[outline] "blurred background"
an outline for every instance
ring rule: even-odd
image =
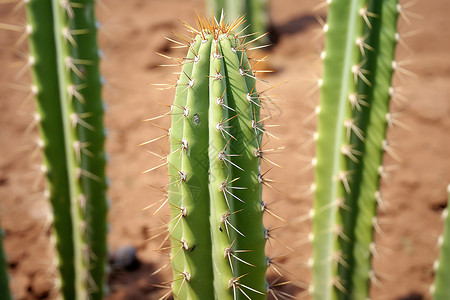
[[[178,49],[164,37],[177,39],[177,35],[188,34],[179,19],[195,25],[195,11],[203,12],[206,4],[197,0],[127,0],[105,0],[98,3],[97,16],[102,25],[99,31],[99,43],[105,56],[102,62],[102,72],[105,79],[104,98],[108,108],[105,118],[108,133],[107,148],[110,158],[107,171],[110,179],[109,248],[111,253],[129,246],[136,251],[137,261],[127,268],[112,268],[109,280],[110,293],[107,299],[157,299],[165,293],[172,274],[168,268],[151,275],[168,263],[168,251],[157,251],[164,237],[151,238],[161,232],[168,217],[168,207],[153,216],[156,206],[147,210],[143,208],[165,197],[159,189],[169,181],[164,167],[145,175],[141,172],[160,163],[159,158],[145,150],[161,154],[168,153],[163,141],[140,148],[138,144],[165,134],[159,127],[168,128],[170,118],[163,118],[150,123],[141,121],[168,112],[175,93],[174,89],[161,90],[153,84],[176,83],[178,67],[160,67],[174,62],[155,54],[159,53],[173,57],[183,57],[187,49]],[[402,160],[396,161],[386,156],[385,165],[392,167],[381,185],[388,207],[380,213],[381,230],[375,234],[379,254],[373,258],[378,281],[373,288],[372,299],[429,299],[428,290],[433,278],[432,265],[438,254],[437,239],[442,230],[441,212],[446,207],[446,187],[450,180],[450,58],[448,37],[450,2],[444,0],[404,2],[407,18],[400,19],[399,30],[404,38],[397,48],[398,60],[406,71],[396,75],[394,82],[401,95],[392,104],[392,110],[404,125],[391,128],[387,136]],[[274,238],[267,247],[268,256],[277,258],[277,268],[290,283],[282,289],[300,299],[309,299],[304,291],[312,276],[307,265],[311,250],[307,240],[312,225],[305,217],[312,205],[309,187],[313,179],[313,171],[307,167],[314,154],[314,145],[311,140],[316,124],[311,116],[319,98],[315,88],[321,73],[320,53],[323,47],[323,37],[319,20],[326,18],[325,10],[316,9],[320,3],[312,0],[274,0],[269,2],[272,47],[251,51],[251,57],[259,59],[269,55],[265,62],[258,65],[258,69],[270,69],[274,72],[261,74],[270,84],[261,83],[257,89],[262,90],[272,87],[270,93],[276,101],[265,113],[273,117],[269,123],[277,126],[270,131],[280,139],[270,138],[268,148],[285,147],[281,153],[269,157],[283,168],[263,162],[262,167],[275,182],[273,188],[264,187],[264,198],[271,210],[288,223],[267,214],[265,224],[274,228]],[[35,146],[37,132],[32,126],[34,104],[23,88],[30,84],[30,75],[26,72],[20,76],[27,50],[24,44],[16,46],[20,33],[0,29],[0,217],[5,234],[4,246],[7,253],[12,290],[16,299],[54,299],[53,288],[56,271],[52,267],[53,249],[49,246],[50,232],[50,209],[42,194],[44,181],[39,169],[40,155]],[[24,12],[13,12],[14,4],[0,4],[0,23],[25,24]],[[269,279],[280,277],[275,270],[269,270]]]

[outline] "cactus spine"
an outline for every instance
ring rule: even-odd
[[[376,213],[377,202],[382,200],[378,189],[380,176],[383,172],[382,159],[383,152],[391,152],[385,138],[386,127],[393,122],[389,110],[389,101],[393,91],[391,84],[392,73],[395,67],[394,54],[396,43],[396,26],[399,6],[396,0],[380,1],[354,0],[350,1],[334,0],[329,3],[327,23],[324,27],[326,34],[323,75],[318,113],[317,162],[315,173],[315,185],[313,231],[313,285],[311,291],[316,299],[347,299],[351,297],[358,299],[367,299],[369,286],[374,276],[370,261],[374,250],[373,231],[377,226]]]
[[[43,1],[31,0],[26,2],[30,56],[29,60],[32,68],[33,91],[36,97],[38,127],[41,135],[41,145],[44,155],[44,170],[47,178],[48,195],[53,207],[54,219],[54,232],[58,254],[63,297],[67,299],[101,299],[103,294],[103,283],[106,253],[106,193],[105,164],[103,118],[100,77],[98,68],[99,56],[96,39],[96,25],[93,0],[77,1]]]
[[[177,299],[265,299],[266,283],[265,277],[267,260],[264,251],[266,236],[262,221],[260,160],[259,151],[263,129],[259,121],[259,104],[252,72],[245,53],[245,44],[233,31],[244,22],[242,18],[228,25],[222,21],[213,23],[200,17],[198,30],[188,26],[188,30],[197,34],[190,44],[177,87],[175,100],[172,109],[172,123],[170,131],[171,152],[168,159],[170,181],[169,197],[172,213],[169,229],[172,245],[171,259],[174,279],[172,290]]]

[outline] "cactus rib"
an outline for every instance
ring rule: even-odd
[[[70,212],[70,197],[67,168],[63,163],[66,159],[64,140],[60,138],[54,138],[64,136],[59,98],[59,89],[57,71],[57,58],[55,42],[53,32],[53,14],[51,1],[30,1],[26,6],[28,24],[31,28],[31,32],[28,38],[29,43],[30,55],[34,60],[34,64],[31,70],[33,83],[35,88],[36,108],[39,120],[38,128],[44,145],[43,150],[44,155],[43,160],[45,165],[49,200],[52,204],[53,214],[54,233],[58,254],[59,268],[61,277],[66,279],[61,281],[62,294],[66,296],[75,294],[74,278],[75,272],[73,262],[74,250],[72,237],[73,231]],[[40,22],[41,19],[48,20],[48,22]]]
[[[180,184],[181,160],[174,158],[182,148],[182,144],[184,128],[184,122],[181,120],[184,113],[184,107],[186,106],[189,88],[190,79],[192,75],[193,63],[201,43],[201,38],[196,38],[189,47],[188,55],[185,60],[180,78],[177,84],[176,94],[174,103],[171,109],[172,115],[172,124],[169,132],[170,146],[171,144],[170,153],[173,154],[168,157],[168,171],[170,180],[168,194],[171,206],[171,222],[169,222],[169,232],[172,245],[179,245],[179,247],[173,247],[171,251],[171,261],[174,281],[172,287],[174,294],[181,298],[185,298],[185,290],[181,290],[182,276],[184,269],[185,260],[183,251],[179,251],[182,246],[182,223],[176,221],[179,218],[182,205],[182,194],[179,188]]]
[[[102,79],[99,68],[100,58],[100,53],[97,43],[97,28],[98,24],[95,17],[95,0],[84,0],[79,2],[83,5],[83,10],[75,9],[74,26],[77,30],[87,31],[83,34],[77,35],[73,38],[79,46],[74,49],[77,56],[81,58],[79,62],[86,62],[81,68],[84,72],[86,78],[75,76],[74,81],[77,86],[84,86],[80,92],[86,100],[78,114],[89,127],[79,125],[77,135],[84,150],[80,150],[80,167],[86,174],[80,178],[81,186],[86,203],[85,207],[79,203],[82,214],[83,221],[89,223],[86,233],[86,242],[89,249],[90,255],[84,251],[87,267],[92,281],[88,280],[89,291],[91,299],[102,299],[106,288],[105,278],[107,250],[107,215],[108,207],[106,191],[107,187],[105,168],[107,157],[104,147],[106,132],[103,125],[104,104],[102,100]]]
[[[353,288],[353,296],[358,297],[366,297],[369,293],[370,282],[376,279],[371,264],[371,258],[374,252],[374,228],[377,228],[376,210],[381,197],[379,189],[380,177],[383,172],[382,167],[385,141],[388,122],[391,84],[393,72],[392,63],[394,59],[395,49],[397,42],[395,38],[398,14],[397,7],[397,1],[385,1],[382,6],[380,2],[373,2],[369,10],[378,16],[371,19],[371,35],[375,35],[374,39],[379,39],[370,44],[376,51],[367,54],[367,62],[374,65],[371,72],[371,80],[372,84],[371,91],[365,93],[371,95],[370,108],[365,127],[364,156],[360,173],[360,188],[357,199],[358,211],[354,224],[355,232],[354,254],[355,264],[352,278]],[[364,84],[365,87],[370,87]]]
[[[206,153],[201,152],[208,147],[208,105],[209,97],[208,80],[210,60],[211,39],[202,40],[194,61],[191,78],[192,82],[187,91],[188,93],[186,105],[183,114],[183,135],[181,155],[181,170],[185,178],[180,185],[182,196],[182,209],[187,211],[182,218],[182,239],[185,244],[184,253],[185,259],[184,276],[189,276],[190,282],[185,284],[189,286],[187,298],[198,299],[200,292],[205,297],[213,297],[212,283],[213,279],[212,265],[207,263],[211,256],[211,241],[208,218],[197,218],[201,215],[207,216],[209,212],[208,173],[203,164],[199,164],[198,160],[205,159]],[[199,154],[204,156],[195,158]]]
[[[230,145],[231,153],[240,155],[232,158],[233,162],[242,169],[232,168],[233,178],[239,178],[235,184],[246,189],[236,189],[235,194],[241,200],[236,202],[236,210],[240,211],[235,217],[237,227],[242,229],[243,237],[238,235],[236,243],[238,249],[247,250],[237,255],[249,264],[240,264],[240,274],[249,274],[241,279],[241,283],[251,286],[256,290],[264,292],[266,288],[265,273],[266,267],[266,258],[264,250],[266,233],[262,222],[263,212],[261,208],[261,197],[262,177],[260,173],[260,158],[255,155],[255,151],[260,145],[262,126],[259,122],[259,110],[255,110],[256,105],[248,100],[248,95],[252,94],[253,86],[248,87],[246,79],[249,71],[245,69],[249,64],[243,53],[239,56],[233,52],[234,48],[236,52],[245,52],[239,44],[231,44],[229,40],[220,40],[224,55],[227,86],[234,87],[229,89],[228,98],[229,103],[235,110],[239,117],[232,120],[232,133],[235,138],[231,140]],[[251,290],[249,296],[253,299],[259,299],[261,296]]]

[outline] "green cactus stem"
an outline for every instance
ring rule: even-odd
[[[189,45],[188,55],[183,61],[183,66],[172,111],[172,123],[170,131],[171,152],[168,157],[170,182],[169,189],[169,200],[172,210],[169,229],[172,245],[171,261],[174,279],[172,288],[175,299],[266,299],[266,258],[264,250],[266,239],[265,230],[262,222],[261,193],[260,157],[256,154],[261,145],[262,127],[259,123],[259,104],[250,65],[245,54],[245,46],[235,32],[243,21],[242,17],[229,25],[222,21],[213,23],[201,17],[198,22],[199,30],[188,26],[188,30],[198,34]]]
[[[96,25],[93,0],[77,1],[45,1],[29,0],[26,4],[29,32],[29,42],[33,87],[36,98],[37,115],[44,156],[44,168],[47,178],[48,195],[52,204],[54,217],[54,232],[56,239],[61,277],[61,291],[65,299],[102,299],[104,284],[104,273],[106,257],[106,191],[105,166],[106,158],[103,148],[105,133],[103,127],[103,108],[101,96],[101,85],[98,67],[99,53],[96,41]]]
[[[172,123],[169,135],[171,148],[169,153],[176,153],[184,147],[182,143],[183,139],[184,124],[181,119],[184,113],[184,107],[186,107],[188,93],[186,92],[192,75],[193,62],[197,56],[198,51],[202,40],[198,37],[192,44],[189,49],[183,68],[183,74],[186,76],[181,76],[177,84],[176,94],[172,110]],[[170,200],[172,220],[169,223],[169,231],[172,245],[181,243],[182,227],[178,225],[183,213],[181,209],[182,205],[182,194],[179,189],[180,183],[180,171],[182,168],[180,159],[176,160],[169,160],[169,176],[170,182],[168,192],[168,196]],[[184,299],[186,294],[184,289],[181,289],[183,281],[182,274],[185,262],[184,251],[179,247],[172,247],[171,254],[171,261],[174,279],[181,278],[181,280],[175,280],[172,285],[173,292],[181,299]]]
[[[84,120],[77,125],[77,137],[82,149],[74,149],[76,154],[80,155],[81,187],[86,203],[85,207],[79,202],[80,208],[85,210],[82,217],[87,226],[85,233],[88,249],[84,249],[84,258],[87,263],[88,272],[94,283],[88,284],[90,299],[102,299],[106,289],[105,274],[107,250],[107,213],[108,209],[107,196],[107,183],[105,171],[107,156],[104,147],[106,132],[103,126],[104,105],[101,92],[103,83],[99,68],[100,58],[100,53],[97,43],[97,21],[95,17],[95,0],[86,0],[78,2],[83,6],[81,10],[75,10],[74,24],[75,30],[82,30],[87,32],[73,37],[78,46],[72,55],[77,55],[81,64],[80,69],[85,75],[84,77],[74,76],[75,85],[84,87],[79,92],[87,101],[77,108],[77,115]],[[83,278],[89,282],[90,279]]]
[[[444,226],[443,234],[439,238],[438,243],[440,247],[440,252],[438,260],[434,263],[435,273],[435,279],[433,284],[430,289],[430,291],[434,300],[442,300],[450,298],[450,268],[447,266],[450,265],[450,218],[449,214],[450,202],[450,185],[447,185],[447,191],[448,199],[447,206],[443,212]]]
[[[244,15],[247,21],[248,25],[241,24],[237,31],[243,31],[243,35],[249,35],[251,40],[255,34],[260,35],[268,31],[270,23],[268,11],[268,0],[244,0],[246,1],[238,0],[207,0],[207,11],[212,9],[215,17],[219,21],[223,13],[231,20],[235,20]],[[258,45],[263,45],[268,43],[269,39],[265,36],[255,42]]]
[[[371,258],[374,250],[373,241],[373,230],[377,227],[376,214],[377,201],[380,201],[379,180],[383,170],[382,163],[382,154],[390,150],[385,139],[387,125],[390,124],[389,103],[392,91],[391,84],[392,74],[395,64],[393,57],[396,44],[396,29],[398,4],[396,0],[380,1],[354,0],[350,1],[334,0],[329,3],[327,23],[324,27],[326,34],[323,78],[321,82],[321,93],[318,111],[317,160],[315,175],[314,215],[313,220],[313,284],[311,290],[315,299],[347,299],[352,296],[359,300],[368,298],[369,284],[374,278],[374,273],[371,267]]]

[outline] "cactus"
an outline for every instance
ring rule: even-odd
[[[168,196],[172,214],[169,230],[172,247],[171,260],[173,272],[172,291],[176,299],[265,299],[267,259],[264,250],[268,234],[262,222],[264,207],[261,198],[261,186],[264,180],[260,174],[261,140],[264,130],[259,118],[260,104],[255,87],[255,80],[245,52],[246,44],[235,34],[235,30],[243,23],[243,17],[230,24],[199,18],[199,29],[187,26],[189,31],[198,34],[190,43],[187,57],[183,59],[183,67],[177,86],[175,99],[172,108],[172,122],[170,132],[171,147],[168,162],[170,180]]]
[[[54,229],[61,277],[61,291],[65,299],[102,299],[104,283],[103,283],[106,254],[106,192],[104,140],[103,117],[103,107],[101,99],[101,83],[98,66],[99,62],[99,53],[96,40],[96,25],[93,0],[75,1],[30,0],[25,2],[28,22],[26,27],[30,51],[29,62],[32,72],[32,91],[36,98],[36,119],[41,137],[39,144],[43,151],[44,157],[43,171],[46,175],[48,189],[46,193],[52,205]]]
[[[218,20],[221,18],[221,14],[224,12],[227,17],[231,20],[237,19],[244,14],[248,24],[247,26],[240,25],[239,30],[243,30],[245,35],[262,34],[268,31],[270,23],[268,11],[268,0],[248,0],[244,1],[238,0],[209,0],[207,3],[207,10],[213,10],[215,18]],[[256,42],[260,45],[265,45],[268,41],[266,36]]]
[[[435,279],[433,284],[430,289],[431,295],[434,300],[442,300],[450,298],[450,288],[449,284],[450,280],[450,270],[448,266],[446,266],[450,264],[450,218],[449,214],[450,202],[450,185],[447,186],[447,193],[448,197],[447,206],[443,212],[444,226],[444,230],[438,241],[440,249],[440,254],[438,260],[434,263],[435,275]]]
[[[313,284],[310,291],[316,299],[368,299],[370,282],[375,278],[370,262],[374,250],[373,232],[377,227],[376,208],[382,199],[378,188],[380,177],[383,173],[382,158],[384,152],[393,153],[385,137],[387,126],[395,122],[389,111],[389,101],[393,91],[391,84],[392,74],[397,65],[393,58],[396,44],[396,24],[400,7],[396,0],[380,1],[354,0],[350,1],[334,0],[329,2],[327,22],[323,28],[326,33],[325,50],[322,54],[324,61],[324,68],[318,112],[317,149],[315,174],[313,220]]]

